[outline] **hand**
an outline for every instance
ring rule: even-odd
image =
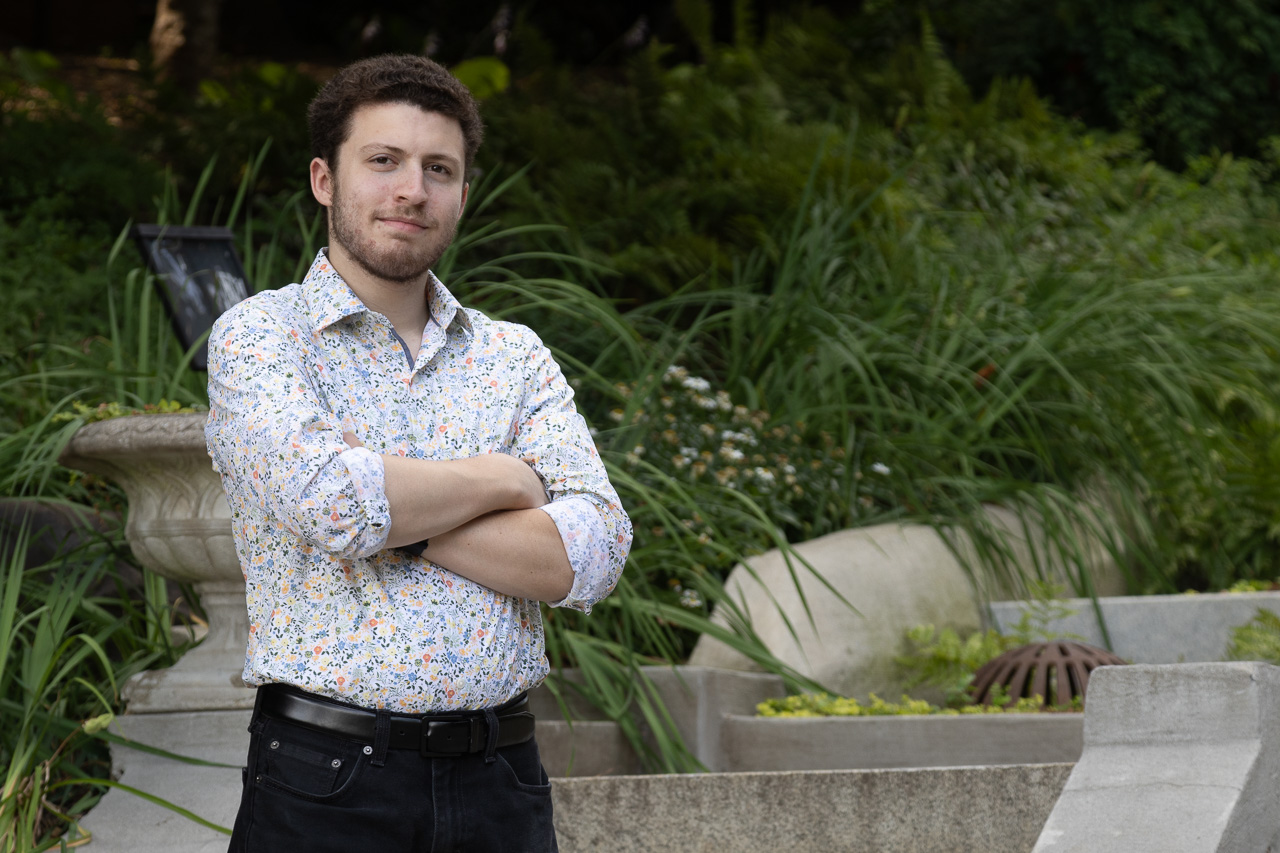
[[[505,509],[529,509],[541,507],[549,502],[543,482],[530,465],[515,457],[500,452],[496,452],[467,460],[484,466],[486,475],[495,478],[497,486],[511,489],[511,502]]]

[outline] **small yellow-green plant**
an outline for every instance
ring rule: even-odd
[[[1023,697],[1014,701],[1006,694],[999,696],[990,705],[969,704],[954,708],[943,708],[904,694],[899,703],[889,703],[872,693],[866,705],[854,698],[834,696],[824,693],[795,695],[767,700],[757,706],[758,716],[788,718],[845,716],[851,717],[931,715],[964,715],[1010,713],[1033,713],[1042,711],[1043,696]],[[1079,711],[1078,702],[1074,705],[1051,709],[1055,711]]]
[[[1231,593],[1240,593],[1269,591],[1277,589],[1278,585],[1276,581],[1272,579],[1240,579],[1229,586],[1225,591]]]

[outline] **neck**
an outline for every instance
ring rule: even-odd
[[[336,241],[331,239],[328,254],[330,263],[355,294],[369,309],[385,316],[416,355],[429,315],[426,290],[427,274],[416,280],[405,282],[390,281],[371,274],[349,256]]]

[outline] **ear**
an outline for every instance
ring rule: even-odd
[[[458,218],[461,219],[464,210],[467,202],[469,189],[469,183],[464,183],[461,195]]]
[[[327,162],[317,156],[310,162],[310,180],[312,193],[318,203],[327,208],[331,206],[333,193],[333,176]]]

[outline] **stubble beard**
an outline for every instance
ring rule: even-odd
[[[436,265],[454,239],[456,232],[456,222],[432,220],[430,239],[416,246],[409,243],[393,244],[391,248],[379,248],[372,239],[361,240],[355,211],[348,209],[342,202],[338,184],[335,179],[329,213],[333,239],[359,267],[372,276],[389,282],[404,283],[419,281]],[[422,221],[422,214],[415,210],[392,210],[389,215],[417,221]]]

